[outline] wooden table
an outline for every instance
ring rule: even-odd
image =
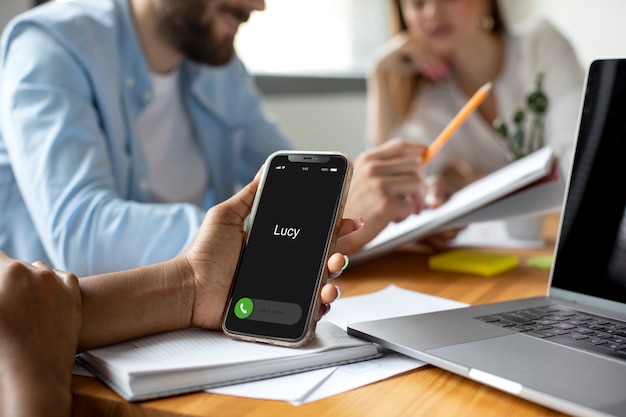
[[[284,402],[252,399],[205,393],[198,393],[139,403],[128,403],[96,379],[82,376],[73,376],[74,416],[199,416],[226,417],[305,416],[318,417],[357,416],[361,417],[372,416],[380,417],[436,415],[449,416],[471,415],[482,416],[557,416],[559,413],[431,366],[427,366],[341,394],[300,406],[293,406]],[[438,272],[427,269],[427,254],[407,251],[400,251],[362,265],[350,268],[334,282],[341,286],[343,297],[381,290],[392,283],[404,288],[472,304],[477,304],[546,294],[548,272],[526,266],[526,260],[533,256],[552,253],[558,220],[553,214],[543,226],[548,246],[540,250],[504,250],[519,254],[521,267],[491,278]]]

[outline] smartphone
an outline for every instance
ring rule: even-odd
[[[280,151],[269,156],[264,166],[264,170],[248,221],[246,239],[231,288],[222,323],[223,331],[232,338],[293,347],[305,345],[314,335],[317,315],[320,307],[320,292],[327,279],[327,258],[334,251],[341,219],[352,174],[352,164],[349,158],[341,153]]]

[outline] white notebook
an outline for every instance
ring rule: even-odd
[[[329,322],[319,322],[313,342],[302,348],[277,347],[265,344],[232,340],[220,332],[194,328],[178,330],[142,338],[80,353],[76,358],[78,362],[101,379],[122,397],[131,401],[142,400],[173,395],[237,383],[262,379],[375,358],[381,356],[375,344],[349,336],[344,330]]]
[[[463,226],[476,221],[495,220],[531,214],[543,214],[560,209],[564,193],[564,185],[553,149],[549,147],[544,147],[470,184],[453,194],[450,199],[438,208],[425,210],[398,223],[391,223],[360,251],[350,256],[351,264],[357,264],[388,253],[403,245],[415,242],[441,230]]]

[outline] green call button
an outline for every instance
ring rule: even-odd
[[[234,312],[237,317],[241,319],[247,318],[252,313],[254,306],[254,302],[249,298],[245,297],[240,299],[237,302],[234,307]]]

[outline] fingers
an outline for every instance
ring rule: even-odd
[[[250,213],[259,184],[263,168],[262,166],[255,176],[253,180],[244,187],[232,197],[225,202],[230,205],[230,209],[238,213],[241,218],[247,217]]]
[[[79,291],[80,286],[79,288],[78,278],[73,274],[65,271],[55,269],[53,270],[65,285],[67,287],[71,290],[74,291]]]
[[[325,315],[329,312],[331,308],[330,304],[326,303],[323,303],[320,307],[319,315],[318,315],[317,319],[318,321]]]
[[[402,220],[411,214],[421,212],[425,205],[425,201],[427,193],[427,188],[425,183],[422,178],[421,174],[415,175],[400,175],[382,176],[380,179],[380,189],[379,193],[382,195],[386,202],[384,210],[389,213],[393,213],[393,221],[398,221]]]
[[[421,165],[421,159],[427,147],[423,144],[398,139],[394,139],[367,153],[359,163],[365,165],[366,175],[372,178],[378,178],[385,195],[390,198],[395,199],[399,197],[403,203],[412,203],[413,207],[417,203],[421,206],[425,192],[425,188]],[[406,196],[412,197],[407,201]]]
[[[330,311],[331,307],[331,303],[335,301],[340,295],[340,291],[339,287],[331,284],[327,284],[322,288],[321,295],[321,299],[322,303],[320,307],[319,315],[318,316],[318,320]]]
[[[330,280],[336,278],[341,275],[342,272],[348,267],[349,263],[349,258],[347,255],[343,255],[339,253],[335,253],[329,258],[328,263],[329,275],[328,279]]]
[[[355,162],[355,168],[346,206],[345,214],[349,217],[363,216],[366,220],[363,230],[357,234],[349,235],[342,239],[337,243],[344,253],[353,253],[375,237],[390,222],[402,220],[413,213],[418,213],[423,209],[426,192],[426,187],[421,168],[421,157],[426,149],[426,145],[399,139],[394,139],[368,151],[361,153]]]
[[[343,218],[341,221],[338,234],[339,237],[342,237],[354,232],[361,230],[365,226],[365,222],[362,216],[357,218]]]
[[[363,155],[365,160],[375,159],[380,160],[384,160],[402,158],[421,158],[426,150],[428,145],[418,142],[414,142],[396,138],[388,141],[375,148],[365,152]]]
[[[349,264],[349,256],[339,253],[335,253],[328,259],[328,267],[330,272],[333,273],[340,271],[345,270]]]
[[[405,190],[401,188],[400,189],[390,194],[395,200],[392,205],[395,216],[393,219],[394,222],[398,222],[403,220],[412,214],[417,214],[422,211],[426,204],[424,194],[421,192],[417,193],[410,189]]]
[[[414,37],[409,37],[406,42],[403,49],[403,55],[410,63],[414,72],[420,73],[426,77],[434,81],[438,81],[448,76],[451,71],[450,66],[438,51],[437,52],[430,47],[427,42],[420,41]]]
[[[257,173],[253,180],[227,200],[210,208],[203,222],[203,228],[213,222],[230,224],[237,226],[243,225],[246,218],[250,214],[261,177],[262,168]],[[202,234],[200,231],[196,236],[196,241]]]
[[[48,265],[41,261],[36,261],[32,263],[32,265],[40,269],[47,270],[52,270]]]
[[[341,295],[341,291],[338,286],[328,283],[323,286],[320,295],[322,300],[322,304],[320,307],[320,312],[318,320],[323,316],[330,311],[330,304],[337,299]],[[328,260],[328,268],[331,274],[328,278],[330,280],[336,278],[347,268],[350,263],[350,259],[345,255],[338,253],[334,253]]]
[[[77,277],[73,274],[62,270],[50,268],[48,265],[41,261],[36,261],[31,264],[40,269],[53,272],[68,286],[72,287],[77,285]]]
[[[57,269],[51,269],[48,265],[41,261],[36,261],[31,264],[35,267],[45,271],[53,272],[56,276],[63,284],[68,289],[74,294],[76,300],[80,302],[80,287],[78,282],[78,278],[73,274],[69,272],[64,271]]]
[[[453,192],[445,181],[438,176],[432,175],[427,178],[425,182],[427,187],[427,192],[425,201],[427,206],[431,208],[435,208],[440,206],[447,201]]]
[[[327,284],[322,288],[321,295],[321,299],[323,304],[329,304],[336,300],[340,294],[340,292],[339,287],[336,286],[332,284]]]
[[[437,175],[432,175],[426,178],[425,182],[427,187],[427,205],[432,208],[438,207],[448,200],[455,192],[462,188],[475,179],[477,175],[467,161],[461,160],[455,160],[443,169],[442,173]]]
[[[377,61],[381,71],[388,74],[394,73],[403,74],[421,74],[434,81],[438,81],[448,76],[451,71],[450,65],[441,53],[434,50],[428,43],[421,40],[415,34],[411,35],[405,32],[401,32],[392,38],[382,46],[377,54]]]
[[[449,66],[439,57],[435,55],[430,54],[428,55],[422,55],[420,63],[417,67],[417,71],[424,75],[426,77],[436,82],[441,80],[449,75],[451,71]]]
[[[423,144],[399,139],[393,139],[363,154],[357,159],[355,179],[353,183],[357,182],[351,191],[363,182],[369,182],[373,193],[381,197],[387,202],[385,210],[389,209],[394,211],[392,219],[403,218],[412,213],[419,213],[423,207],[426,190],[421,167],[421,159],[427,147]],[[359,197],[367,199],[367,194]],[[371,193],[363,190],[362,192]]]
[[[321,301],[322,303],[320,307],[319,314],[317,319],[319,320],[330,311],[332,303],[341,297],[341,292],[340,287],[332,284],[327,284],[322,288],[321,295]]]
[[[460,232],[465,228],[463,226],[459,228],[451,229],[443,231],[427,237],[421,240],[421,243],[430,246],[434,251],[439,252],[449,249],[450,245],[450,241],[457,237]]]
[[[421,156],[405,156],[401,155],[394,158],[378,159],[370,158],[367,162],[370,166],[370,172],[372,175],[383,176],[411,177],[417,178],[421,177]]]

